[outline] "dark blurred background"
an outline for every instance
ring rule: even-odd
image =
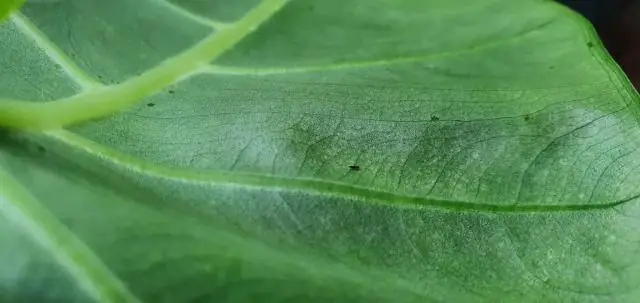
[[[623,69],[634,84],[637,90],[640,90],[640,0],[558,0],[558,2],[565,4],[589,19],[599,33],[601,39],[609,52]]]

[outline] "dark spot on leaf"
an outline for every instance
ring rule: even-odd
[[[529,115],[524,115],[523,118],[525,121],[530,121],[531,120],[531,116]]]
[[[309,5],[308,8],[309,11],[314,11],[315,8],[313,7],[315,6]]]
[[[176,92],[173,90],[169,90],[168,93],[173,94]]]
[[[40,145],[37,146],[37,151],[42,153],[46,152],[46,148]]]
[[[591,41],[587,43],[587,46],[590,48],[594,46],[593,41],[592,43]]]
[[[549,69],[554,69],[556,67],[554,66],[549,66]]]
[[[358,165],[350,165],[349,168],[351,171],[358,171],[360,170],[360,166]]]
[[[430,118],[431,121],[439,121],[440,118],[438,116],[434,115],[433,114]]]
[[[151,102],[146,104],[148,105],[146,106],[150,107],[154,107],[155,105],[155,103]]]
[[[100,75],[98,75],[98,78],[102,80],[104,78]]]

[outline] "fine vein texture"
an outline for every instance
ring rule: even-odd
[[[550,1],[384,0],[217,0],[67,0],[63,1],[29,1],[0,26],[0,124],[7,127],[0,134],[0,202],[0,302],[390,302],[394,303],[453,302],[638,302],[640,277],[640,126],[639,96],[602,46],[590,25],[575,13]]]
[[[45,51],[47,56],[58,65],[84,90],[96,89],[96,88],[102,85],[87,75],[63,52],[54,44],[50,41],[25,17],[21,13],[17,12],[13,15],[12,21],[23,33],[31,38],[37,44],[39,48]]]
[[[216,58],[258,27],[264,21],[281,8],[288,0],[265,0],[233,25],[219,30],[182,53],[168,59],[157,66],[141,75],[128,80],[120,84],[92,89],[67,98],[45,103],[37,103],[20,100],[0,99],[0,125],[13,128],[38,130],[59,128],[67,125],[105,116],[133,103],[143,97],[158,91],[182,77],[195,70],[200,66]],[[52,49],[46,49],[55,55],[56,51]]]

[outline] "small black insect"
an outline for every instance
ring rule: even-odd
[[[155,105],[155,103],[151,102],[146,104],[148,105],[146,106],[150,107],[154,107]]]
[[[530,121],[531,120],[531,116],[529,115],[524,115],[523,119],[526,121]]]
[[[176,92],[173,90],[168,90],[169,94],[173,94]]]
[[[349,168],[351,171],[358,171],[360,170],[360,166],[358,165],[350,165]]]
[[[438,116],[434,115],[433,114],[430,118],[430,121],[439,121],[440,118]]]
[[[590,48],[594,46],[593,41],[592,43],[591,41],[587,43],[587,46]]]

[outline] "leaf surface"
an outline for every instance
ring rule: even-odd
[[[256,1],[69,0],[29,2],[0,27],[0,93],[0,124],[12,127],[3,134],[0,149],[0,266],[0,301],[70,302],[637,302],[640,298],[640,247],[638,95],[603,48],[588,23],[559,5],[546,1],[274,0]]]

